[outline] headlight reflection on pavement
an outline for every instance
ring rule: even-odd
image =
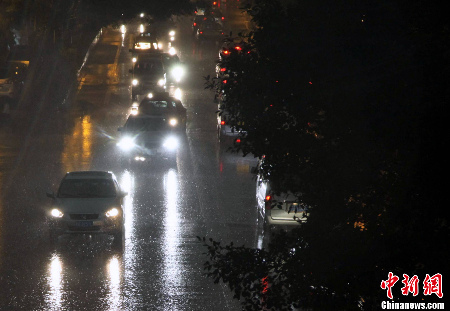
[[[176,170],[171,169],[164,175],[165,205],[164,230],[163,242],[164,262],[164,273],[163,277],[164,287],[164,291],[168,297],[168,305],[163,308],[165,310],[177,310],[176,306],[172,305],[178,300],[178,287],[185,282],[182,275],[183,267],[179,264],[184,261],[180,257],[180,252],[179,248],[180,244],[180,231],[179,233],[180,218],[178,212],[178,178]]]
[[[49,286],[49,291],[46,297],[46,303],[49,310],[60,310],[62,305],[62,278],[63,274],[62,264],[59,256],[54,253],[51,259],[48,270],[48,276],[47,278]]]

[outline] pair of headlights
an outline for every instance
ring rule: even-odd
[[[61,210],[57,208],[53,208],[51,211],[51,215],[56,218],[61,218],[65,215],[64,214]],[[119,211],[117,208],[113,208],[109,210],[104,214],[108,217],[115,217],[119,215]]]
[[[161,87],[165,86],[166,82],[164,78],[162,78],[157,81],[158,86],[162,86]],[[135,86],[137,86],[139,84],[139,80],[137,79],[133,79],[132,81],[132,85]]]
[[[122,138],[117,145],[124,151],[128,151],[132,149],[136,146],[135,139],[135,138],[126,136]],[[175,136],[170,136],[165,139],[163,143],[163,147],[170,151],[175,151],[178,147],[178,140]],[[172,119],[176,121],[175,126],[178,121],[176,119]]]

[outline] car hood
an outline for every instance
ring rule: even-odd
[[[116,197],[111,198],[58,198],[54,200],[53,206],[60,209],[65,213],[78,213],[82,214],[86,213],[101,213],[106,211],[113,207],[120,207],[120,199]]]

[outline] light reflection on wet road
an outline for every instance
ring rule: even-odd
[[[122,35],[119,30],[106,29],[90,55],[80,75],[78,91],[72,105],[67,111],[39,117],[44,126],[38,126],[30,135],[29,145],[16,151],[23,154],[19,162],[5,152],[1,152],[0,186],[3,190],[0,199],[0,310],[239,310],[238,305],[224,285],[216,285],[204,276],[202,265],[205,260],[204,250],[195,236],[208,236],[228,242],[257,246],[259,237],[254,198],[254,182],[249,171],[255,160],[224,152],[228,146],[217,142],[215,109],[212,93],[204,89],[202,77],[214,73],[214,63],[218,54],[217,42],[199,44],[191,35],[190,20],[180,20],[179,56],[190,70],[188,80],[181,88],[183,103],[188,110],[188,128],[186,137],[178,153],[176,167],[163,162],[140,163],[127,168],[118,161],[116,146],[117,128],[123,124],[129,112],[130,100],[129,73],[131,58],[128,51],[130,40],[129,34]],[[49,247],[43,209],[49,205],[45,191],[55,190],[65,171],[88,170],[111,170],[117,175],[120,185],[128,194],[124,201],[125,227],[125,246],[122,253],[111,247],[112,238],[107,236],[61,236],[55,248]],[[9,134],[1,138],[9,143],[15,138]]]

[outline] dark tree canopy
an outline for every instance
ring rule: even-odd
[[[376,306],[385,293],[380,290],[379,283],[390,272],[415,274],[436,273],[446,268],[445,257],[449,235],[447,217],[443,212],[443,185],[439,181],[443,172],[443,139],[439,134],[448,132],[443,129],[444,103],[448,102],[449,60],[449,25],[438,3],[395,1],[369,2],[353,1],[341,2],[321,0],[313,2],[295,1],[285,5],[277,1],[255,0],[248,11],[257,27],[255,31],[241,36],[244,43],[243,52],[222,60],[220,64],[230,71],[225,84],[222,79],[208,80],[208,86],[225,95],[222,109],[231,114],[231,123],[245,131],[237,148],[258,157],[266,156],[260,173],[268,175],[276,191],[290,191],[296,193],[300,200],[312,206],[310,220],[295,234],[301,238],[291,243],[301,249],[290,259],[296,266],[286,277],[285,283],[294,286],[298,282],[307,287],[323,290],[314,294],[318,301],[307,300],[307,290],[288,298],[321,309],[330,304],[339,309],[347,309],[362,296],[367,309]],[[211,261],[208,268],[214,269],[241,251],[259,267],[259,254],[232,247],[225,249],[210,249]],[[287,269],[283,251],[269,249],[268,257],[282,262],[280,269]],[[228,284],[244,277],[236,273],[234,279],[222,279]],[[223,277],[224,271],[219,269],[214,277]]]

